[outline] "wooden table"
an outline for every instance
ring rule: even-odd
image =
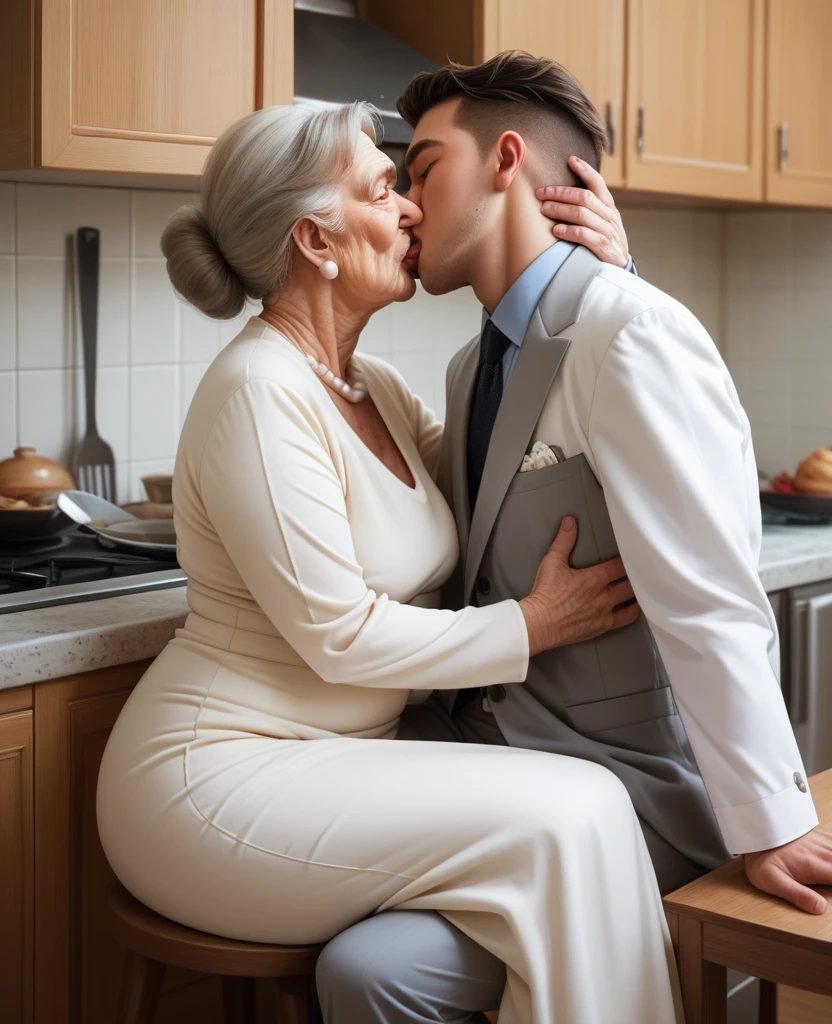
[[[732,968],[761,979],[760,1024],[777,1024],[777,983],[832,997],[832,904],[824,916],[811,915],[753,888],[745,876],[742,858],[738,858],[666,896],[664,902],[678,961],[686,1024],[726,1024],[726,968]],[[832,769],[808,780],[823,830],[832,832]],[[823,894],[832,902],[832,891],[822,887]]]

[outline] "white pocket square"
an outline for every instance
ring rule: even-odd
[[[548,467],[564,460],[564,454],[558,446],[550,446],[538,440],[524,458],[519,472],[526,472]]]

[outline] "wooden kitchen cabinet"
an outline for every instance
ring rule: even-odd
[[[832,64],[828,58],[832,39],[832,5],[826,0],[769,0],[767,42],[767,107],[765,141],[766,199],[777,202],[832,207]]]
[[[262,106],[293,101],[293,0],[3,0],[0,13],[0,170],[43,168],[178,175],[198,175],[215,138],[235,119]]]
[[[763,144],[764,0],[628,0],[627,142],[625,156],[627,186],[631,189],[740,200],[763,199]]]
[[[601,169],[609,185],[620,186],[624,181],[622,154],[624,141],[623,121],[624,105],[625,0],[526,0],[522,3],[510,3],[485,0],[485,21],[482,44],[484,60],[506,49],[524,49],[536,55],[549,57],[563,64],[581,83],[607,124],[608,145]]]
[[[106,892],[113,876],[99,841],[95,812],[98,771],[109,733],[132,688],[149,663],[137,663],[38,684],[34,690],[35,743],[34,822],[36,840],[34,860],[36,941],[34,1024],[111,1024],[115,1017],[125,952],[111,938],[106,922]],[[201,1024],[221,1024],[220,979],[169,968],[155,1024],[179,1024],[184,1020],[200,1020]]]
[[[0,1018],[4,1024],[31,1024],[33,1017],[34,904],[33,875],[34,842],[33,831],[33,732],[30,687],[0,691],[0,951]]]
[[[450,59],[467,64],[478,63],[506,49],[521,49],[559,61],[577,77],[608,124],[609,144],[602,171],[611,186],[623,185],[623,139],[625,30],[625,0],[461,0],[450,5],[440,0],[424,0],[421,5],[396,3],[389,0],[362,0],[361,10],[367,18],[402,39],[440,65]]]

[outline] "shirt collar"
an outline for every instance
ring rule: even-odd
[[[515,346],[521,346],[530,321],[545,290],[565,260],[576,247],[574,243],[556,241],[531,263],[513,283],[500,301],[490,319]],[[483,329],[489,317],[487,311],[483,308],[482,325]]]

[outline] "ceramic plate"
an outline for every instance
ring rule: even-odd
[[[101,538],[124,547],[139,550],[162,551],[175,555],[176,551],[176,537],[172,519],[144,520],[135,519],[96,529],[95,531]]]

